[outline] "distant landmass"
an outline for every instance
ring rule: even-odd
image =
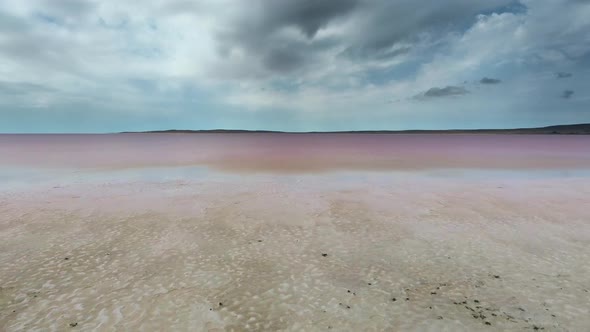
[[[590,135],[590,123],[582,124],[559,125],[542,127],[530,128],[498,129],[462,129],[440,130],[403,130],[395,131],[383,130],[339,131],[321,131],[299,132],[272,131],[258,130],[236,130],[224,129],[202,130],[166,130],[154,131],[132,132],[122,132],[125,133],[170,133],[187,134],[210,133],[225,133],[229,134],[236,133],[280,133],[297,134],[312,133],[331,134],[335,133],[346,134],[360,133],[367,134],[532,134],[575,135]]]

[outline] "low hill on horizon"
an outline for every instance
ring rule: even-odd
[[[184,134],[207,133],[273,133],[296,134],[352,134],[356,133],[369,134],[534,134],[579,135],[590,135],[590,123],[584,124],[580,124],[558,125],[542,127],[506,129],[460,129],[438,130],[370,130],[348,131],[319,131],[297,132],[262,130],[243,130],[223,129],[201,130],[178,130],[176,129],[166,130],[132,132],[121,132],[126,134],[135,133],[175,133]]]

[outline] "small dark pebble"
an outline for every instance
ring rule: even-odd
[[[327,257],[329,255],[326,253],[322,253],[323,258],[324,257]]]
[[[404,300],[408,301],[411,299],[407,298]]]
[[[444,318],[441,316],[436,317],[440,320],[441,320]]]
[[[498,279],[501,277],[498,275],[494,275],[494,278]]]
[[[461,302],[461,304],[468,304],[466,303],[468,302],[465,301]]]
[[[398,300],[394,297],[395,298],[392,298],[393,303],[394,302]]]
[[[64,260],[69,260],[69,257],[65,257]]]
[[[495,317],[498,315],[494,313],[490,314]]]
[[[208,310],[212,311],[214,309],[211,308]]]
[[[431,295],[436,295],[438,293],[434,292],[431,292]]]
[[[491,325],[491,323],[486,321],[485,324],[486,325]]]
[[[550,316],[555,317],[557,316],[553,314]]]
[[[352,308],[348,305],[345,307],[348,309]]]
[[[526,310],[523,308],[521,307],[517,308],[521,311],[525,312]]]
[[[372,285],[372,283],[368,283],[368,285]]]
[[[219,306],[223,306],[223,303],[221,302],[220,301]]]
[[[258,242],[264,242],[262,240],[258,240]]]
[[[432,306],[429,306],[429,309],[433,309]]]
[[[477,300],[474,300],[475,303],[479,303],[479,300],[475,299]]]
[[[69,326],[71,327],[75,327],[79,324],[76,322],[74,323],[70,323]]]
[[[346,291],[349,293],[351,293],[351,291],[349,290]]]

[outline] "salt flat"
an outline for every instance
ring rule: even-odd
[[[266,140],[259,136],[216,139],[181,136],[150,136],[143,146],[140,138],[86,137],[73,141],[24,136],[0,137],[0,178],[5,184],[0,190],[0,331],[92,330],[319,331],[430,331],[517,330],[582,331],[590,325],[590,186],[590,138],[554,136],[488,136],[443,138],[374,136],[336,140],[312,137]]]

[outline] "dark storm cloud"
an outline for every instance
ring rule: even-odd
[[[573,96],[574,92],[573,90],[564,90],[561,95],[561,98],[565,99],[569,99]]]
[[[558,72],[557,74],[556,72],[556,77],[559,78],[568,78],[573,76],[573,74],[572,73],[564,72]]]
[[[360,54],[370,59],[373,55],[380,56],[390,48],[401,42],[413,43],[424,33],[434,36],[439,36],[450,31],[461,30],[475,21],[477,14],[484,12],[504,12],[510,9],[510,5],[519,2],[514,0],[475,1],[467,0],[432,1],[400,0],[396,1],[384,0],[363,1],[364,7],[359,12],[355,23],[359,25],[352,37],[351,44],[347,51],[351,54]]]
[[[497,84],[501,83],[501,81],[500,79],[496,79],[485,77],[480,80],[481,85],[482,84]]]
[[[318,55],[340,43],[332,38],[316,38],[317,32],[331,22],[350,13],[360,0],[326,0],[322,1],[308,0],[299,1],[283,0],[255,0],[240,11],[240,15],[226,27],[220,30],[217,35],[218,49],[220,56],[226,60],[229,72],[237,66],[232,64],[231,53],[236,49],[252,58],[253,63],[247,69],[225,74],[232,76],[247,77],[253,75],[247,71],[257,71],[261,67],[269,74],[281,74],[303,68],[307,65],[314,62]],[[285,28],[293,28],[297,30],[304,36],[303,40],[291,34],[285,34]]]
[[[293,70],[297,68],[302,65],[305,60],[302,55],[292,50],[284,49],[272,49],[265,55],[264,59],[264,63],[266,67],[274,71],[279,72],[288,72]]]
[[[339,55],[354,62],[367,60],[384,61],[410,52],[419,38],[426,33],[436,37],[448,32],[465,29],[476,19],[477,14],[490,11],[499,12],[506,11],[516,0],[491,0],[487,1],[453,0],[442,2],[435,2],[424,0],[321,0],[254,0],[238,10],[239,14],[226,26],[219,31],[217,37],[218,48],[222,57],[231,54],[230,50],[238,48],[257,61],[270,74],[277,72],[293,71],[314,62],[321,53],[334,49],[342,50]],[[318,38],[318,33],[321,29],[343,23],[330,44],[323,43],[324,36]],[[300,32],[303,39],[292,34],[285,33],[285,28],[293,28]]]
[[[266,27],[271,29],[290,25],[299,28],[308,38],[312,38],[317,32],[321,28],[327,25],[333,19],[351,12],[358,4],[360,0],[324,0],[320,1],[314,0],[303,0],[299,1],[285,0],[259,0],[266,13],[264,20]]]

